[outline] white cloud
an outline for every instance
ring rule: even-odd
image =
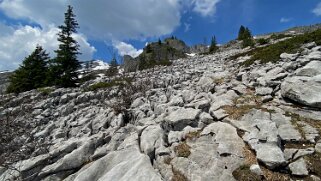
[[[201,14],[201,15],[205,17],[207,16],[211,16],[215,14],[216,12],[216,5],[221,1],[219,0],[192,0],[192,1],[194,5],[194,11]]]
[[[42,28],[36,28],[31,26],[17,27],[9,27],[0,24],[0,42],[6,42],[0,45],[0,69],[9,69],[16,68],[23,57],[28,55],[38,43],[44,46],[53,55],[53,50],[56,49],[57,43],[56,38],[57,26],[62,24],[64,19],[64,13],[68,4],[72,5],[80,25],[80,33],[76,37],[82,47],[81,52],[84,59],[91,57],[95,49],[89,45],[86,37],[92,40],[107,41],[116,40],[123,42],[131,39],[142,40],[152,37],[159,37],[163,35],[170,34],[181,24],[181,15],[184,10],[190,11],[191,10],[205,17],[215,15],[217,3],[221,0],[97,0],[93,1],[83,0],[0,0],[0,10],[8,17],[15,19],[38,24]],[[118,43],[118,48],[120,53],[136,56],[140,50],[136,50],[132,45]],[[182,24],[187,30],[190,28],[186,25]]]
[[[191,29],[190,28],[191,24],[187,23],[184,23],[185,28],[184,31],[187,32]]]
[[[312,11],[316,16],[321,16],[321,1]]]
[[[280,23],[286,23],[292,21],[292,18],[287,18],[283,17],[280,19]]]
[[[88,3],[88,0],[73,0],[69,1],[65,0],[9,0],[4,0],[0,5],[0,9],[4,11],[7,16],[18,19],[26,19],[30,21],[38,23],[43,27],[45,27],[51,24],[60,25],[63,21],[63,14],[66,8],[69,3],[73,6],[79,23],[81,28],[81,32],[92,38],[99,39],[117,39],[121,40],[126,39],[142,39],[149,37],[158,36],[171,33],[174,29],[180,25],[180,5],[179,0],[120,0],[96,0],[93,2]]]
[[[121,56],[128,55],[129,55],[135,58],[136,57],[140,55],[143,51],[142,49],[138,50],[131,45],[132,44],[128,44],[124,42],[115,41],[117,42],[113,42],[113,45],[118,51]]]
[[[55,56],[54,50],[56,50],[58,46],[57,35],[60,29],[53,27],[46,29],[48,30],[43,30],[37,27],[25,26],[21,26],[15,30],[8,27],[11,31],[0,35],[0,70],[12,70],[16,69],[26,56],[28,56],[35,48],[38,43],[45,48],[52,58]],[[80,34],[76,34],[74,37],[78,42],[80,46],[80,50],[82,53],[79,57],[80,60],[90,60],[96,50],[87,42],[86,37]],[[0,30],[5,29],[6,25],[0,24]]]

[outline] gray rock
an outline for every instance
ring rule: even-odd
[[[279,147],[273,144],[259,144],[256,149],[257,155],[257,159],[265,164],[268,168],[273,169],[280,166],[284,166],[286,162],[282,151]]]
[[[140,98],[135,99],[131,105],[131,108],[137,108],[143,105],[144,103],[145,105],[146,100],[144,98],[140,97]]]
[[[0,177],[7,169],[6,168],[1,166],[0,169]]]
[[[178,106],[182,107],[184,105],[184,101],[182,97],[180,96],[176,96],[172,97],[169,103],[168,102],[169,106]]]
[[[295,160],[302,157],[307,155],[311,155],[316,152],[315,151],[314,148],[298,149],[293,148],[289,149],[288,148],[284,150],[285,159],[288,160]]]
[[[211,92],[209,91],[214,90],[215,86],[214,80],[210,77],[206,76],[205,76],[201,77],[201,78],[197,84],[200,90],[204,92]]]
[[[266,103],[273,100],[273,97],[271,95],[267,95],[267,96],[262,97],[262,102],[265,103]]]
[[[57,162],[42,169],[43,170],[39,173],[39,177],[43,177],[45,176],[63,171],[75,169],[79,168],[85,163],[89,161],[91,154],[93,154],[95,148],[95,144],[94,141],[90,141],[85,144],[64,157]]]
[[[213,123],[203,130],[200,137],[193,140],[188,141],[187,143],[190,147],[191,154],[188,158],[180,157],[175,157],[171,162],[174,169],[177,170],[187,177],[188,180],[235,180],[232,174],[232,172],[238,168],[243,164],[243,160],[242,156],[237,155],[242,155],[242,151],[244,143],[238,136],[235,128],[227,123],[216,122],[218,123]],[[231,136],[227,136],[226,132],[227,133]]]
[[[111,181],[115,180],[124,181],[130,180],[137,181],[147,181],[151,180],[160,181],[162,180],[160,175],[155,171],[150,162],[150,158],[145,154],[141,154],[137,148],[124,149],[126,150],[116,151],[112,152],[100,159],[96,161],[90,166],[87,169],[80,171],[74,181],[102,180],[107,181]]]
[[[316,144],[315,147],[316,152],[321,153],[321,142],[320,142]]]
[[[319,108],[321,108],[321,95],[319,92],[321,89],[321,76],[319,68],[321,64],[320,62],[313,61],[304,67],[298,70],[297,69],[297,74],[302,75],[306,75],[304,76],[296,76],[289,78],[288,78],[283,82],[281,86],[281,90],[282,96],[291,100],[302,104],[308,106]]]
[[[312,181],[320,181],[321,180],[320,177],[313,175],[310,176],[310,177]]]
[[[140,146],[142,151],[153,159],[154,159],[155,155],[152,154],[155,154],[155,150],[159,148],[163,145],[163,140],[164,132],[159,125],[151,125],[144,129],[141,135],[140,140]]]
[[[213,96],[212,99],[212,103],[210,108],[210,112],[211,112],[215,111],[224,106],[230,105],[234,105],[234,99],[237,99],[235,98],[240,97],[234,92],[236,91],[231,90],[226,93],[222,95],[217,96]]]
[[[205,112],[202,112],[199,117],[200,121],[205,124],[209,124],[213,122],[214,122],[213,117],[209,114]]]
[[[271,95],[273,91],[273,89],[268,87],[258,87],[254,90],[256,91],[256,95],[264,96],[269,95]]]
[[[200,100],[195,100],[193,101],[189,104],[184,107],[189,107],[197,109],[205,110],[209,110],[208,109],[210,106],[210,101],[206,99],[198,99]]]
[[[282,166],[286,163],[283,153],[280,147],[280,142],[281,142],[279,134],[276,123],[270,120],[270,114],[259,110],[253,110],[244,116],[243,116],[241,120],[236,122],[235,125],[240,129],[246,131],[242,139],[247,142],[253,150],[255,150],[258,160],[267,166],[268,168],[273,169],[277,167]]]
[[[182,97],[183,95],[184,102],[188,103],[192,101],[194,98],[196,93],[194,91],[188,90],[183,90],[182,93]]]
[[[315,60],[321,60],[321,52],[319,51],[313,51],[309,54],[308,55],[306,58],[308,58],[310,61]]]
[[[169,113],[169,115],[164,119],[167,121],[172,125],[174,130],[178,131],[183,130],[186,126],[190,125],[191,126],[195,126],[195,128],[198,124],[198,119],[201,112],[200,110],[190,108],[184,109],[186,108],[181,108],[177,110]]]
[[[220,110],[212,111],[211,113],[213,117],[217,120],[221,120],[228,116],[228,114],[226,114],[224,109],[218,109]]]
[[[292,176],[293,175],[300,176],[307,176],[309,173],[307,169],[306,163],[304,159],[302,158],[301,158],[296,161],[290,164],[289,163],[289,167],[291,171]]]
[[[189,126],[185,127],[182,131],[170,131],[168,134],[168,143],[170,144],[174,144],[172,143],[183,141],[181,140],[186,139],[186,135],[190,133],[199,131],[201,129],[199,128],[193,128]]]
[[[218,143],[218,147],[217,150],[220,155],[234,155],[241,156],[243,155],[242,150],[243,146],[244,148],[244,144],[241,139],[238,135],[235,127],[234,127],[229,124],[220,122],[216,122],[209,125],[202,131],[201,135],[205,135],[214,134],[215,136],[216,143]]]
[[[279,132],[279,134],[282,140],[290,142],[291,141],[297,141],[302,140],[302,136],[301,135],[297,130],[292,127],[294,126],[287,124],[283,124],[285,125],[282,125],[278,128]]]
[[[282,53],[280,56],[280,58],[284,61],[293,61],[300,55],[298,53],[294,54]]]
[[[304,76],[311,77],[316,76],[321,74],[321,70],[318,68],[321,67],[321,61],[311,61],[311,62],[307,64],[307,65],[302,68],[297,70],[295,73],[296,76]]]
[[[305,122],[300,121],[298,122],[297,122],[299,126],[301,126],[303,131],[305,135],[305,138],[312,143],[315,143],[317,138],[319,137],[319,132],[318,130],[307,123]]]
[[[262,176],[263,175],[263,171],[261,169],[259,165],[255,164],[254,164],[250,166],[250,170],[251,172],[256,174],[257,175]]]
[[[238,94],[243,95],[247,93],[247,87],[244,85],[240,84],[238,85],[231,90],[233,90]]]

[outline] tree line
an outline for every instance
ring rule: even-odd
[[[245,48],[251,46],[249,47],[253,47],[255,43],[253,39],[252,33],[251,32],[249,28],[242,25],[241,26],[239,30],[237,40],[242,41],[242,47]],[[211,38],[211,43],[209,49],[209,53],[214,53],[219,49],[217,45],[216,35]]]
[[[9,81],[10,83],[7,89],[7,93],[18,93],[49,86],[66,87],[75,87],[79,81],[77,71],[80,67],[80,63],[76,56],[80,54],[79,49],[79,43],[71,36],[78,31],[79,25],[76,20],[76,16],[73,12],[73,7],[68,6],[65,16],[64,24],[58,27],[60,31],[57,39],[59,43],[59,47],[55,52],[57,57],[50,59],[49,54],[43,48],[41,45],[37,45],[34,51],[27,57],[23,61],[19,68],[10,76]],[[251,32],[248,27],[241,26],[238,35],[238,40],[242,41],[243,48],[250,46],[255,46]],[[110,68],[107,72],[108,75],[115,75],[118,71],[115,55],[111,62]],[[219,48],[217,45],[217,41],[215,35],[211,39],[211,43],[209,49],[209,53],[215,53]],[[172,39],[177,39],[173,35]],[[161,44],[160,39],[157,43]]]
[[[73,33],[77,33],[79,26],[75,18],[76,17],[71,6],[68,6],[65,16],[64,24],[59,27],[60,31],[57,39],[59,43],[59,47],[56,51],[55,49],[56,57],[52,59],[49,58],[49,54],[43,49],[41,45],[37,45],[34,51],[27,57],[23,61],[21,66],[10,76],[9,81],[10,83],[7,89],[7,93],[18,93],[42,87],[50,86],[67,87],[73,87],[77,85],[78,79],[78,73],[77,71],[80,66],[80,62],[78,60],[76,56],[80,54],[79,49],[79,45],[77,41],[72,37]]]

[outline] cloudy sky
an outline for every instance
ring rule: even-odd
[[[270,32],[280,31],[293,26],[314,24],[321,22],[321,0],[90,0],[0,0],[0,70],[13,70],[18,67],[22,60],[33,51],[36,45],[40,44],[54,57],[54,51],[57,47],[56,34],[60,31],[56,28],[63,23],[64,13],[68,4],[73,6],[80,28],[74,38],[80,43],[82,55],[78,58],[84,60],[99,59],[107,61],[111,58],[111,46],[121,55],[128,54],[134,56],[139,55],[146,43],[170,36],[174,35],[191,45],[205,42],[209,42],[211,36],[216,35],[219,43],[224,43],[235,38],[240,25],[248,26],[254,34],[260,34]]]

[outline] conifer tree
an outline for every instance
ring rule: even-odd
[[[46,78],[47,66],[47,62],[49,58],[48,54],[43,49],[41,46],[37,45],[36,49],[27,57],[23,61],[21,66],[15,71],[14,72],[9,81],[10,83],[7,89],[8,94],[9,93],[18,93],[46,86],[45,82]]]
[[[81,65],[77,59],[77,55],[81,53],[79,53],[79,46],[76,40],[72,36],[73,33],[77,33],[77,28],[79,28],[78,24],[75,18],[76,17],[73,12],[73,8],[69,5],[66,14],[65,12],[65,17],[64,24],[59,27],[60,31],[58,34],[58,41],[60,42],[58,50],[55,51],[57,55],[55,59],[51,63],[51,74],[50,78],[51,78],[55,85],[65,87],[72,87],[76,85],[78,79],[78,75],[77,70]]]
[[[238,40],[244,40],[245,37],[244,36],[246,29],[242,24],[239,30],[238,36]]]
[[[250,46],[252,47],[253,45],[254,47],[254,43],[253,39],[252,34],[248,27],[241,26],[239,32],[238,36],[238,40],[242,40],[242,47],[244,48]]]
[[[212,53],[216,51],[218,49],[217,44],[216,38],[214,35],[211,40],[211,46],[210,44],[209,52]]]
[[[110,63],[110,65],[107,71],[106,75],[111,76],[113,76],[117,74],[118,72],[118,64],[116,58],[116,57],[114,54],[113,57]]]

